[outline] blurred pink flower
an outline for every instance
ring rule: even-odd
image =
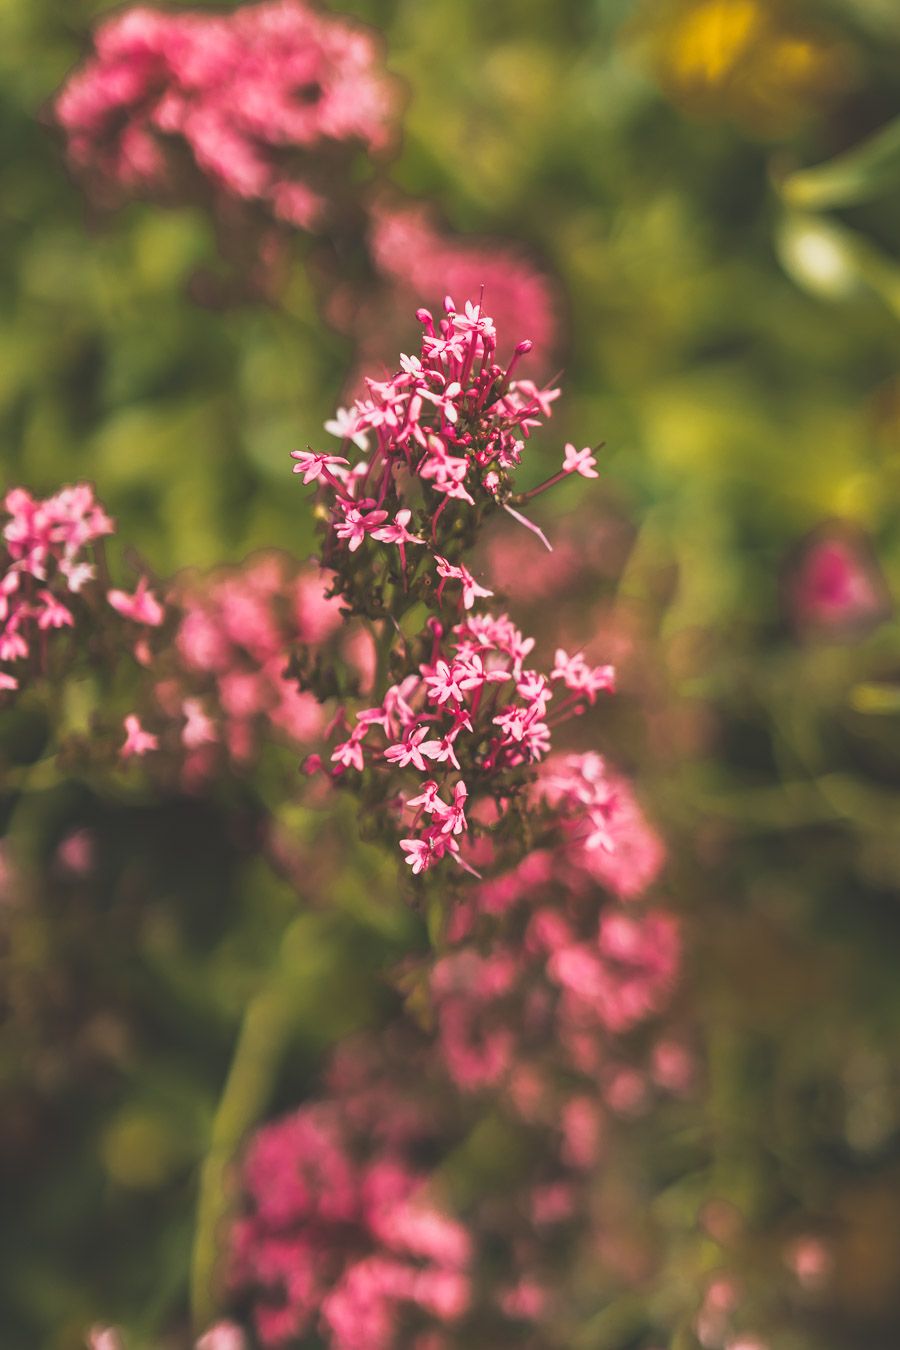
[[[883,576],[870,544],[863,534],[841,524],[835,524],[818,530],[803,546],[788,576],[788,602],[794,620],[801,629],[825,632],[838,636],[876,625],[890,614],[890,604]]]
[[[180,142],[197,168],[220,192],[264,204],[276,218],[303,229],[318,227],[327,205],[327,187],[315,161],[337,145],[352,143],[374,152],[386,148],[394,134],[397,105],[396,83],[383,71],[377,40],[359,24],[316,11],[299,0],[270,0],[225,14],[133,8],[104,21],[94,34],[95,54],[72,74],[56,100],[56,114],[67,135],[69,161],[106,195],[173,188],[177,179],[170,147]],[[298,151],[303,151],[303,169],[298,177]]]

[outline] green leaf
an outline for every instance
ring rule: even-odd
[[[900,685],[866,683],[855,686],[850,695],[850,705],[856,712],[879,715],[900,713]]]
[[[843,207],[876,198],[896,186],[900,186],[900,118],[897,118],[862,144],[826,163],[791,174],[780,182],[780,194],[793,207],[809,210]]]

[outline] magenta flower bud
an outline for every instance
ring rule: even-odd
[[[514,351],[517,356],[523,356],[530,352],[533,348],[533,342],[529,339],[524,339],[516,344]]]

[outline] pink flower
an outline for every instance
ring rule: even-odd
[[[38,597],[42,602],[42,607],[38,613],[37,620],[39,629],[44,630],[51,628],[59,629],[64,626],[73,627],[75,621],[71,611],[58,601],[49,591],[43,589],[38,592]]]
[[[56,114],[67,135],[69,161],[109,198],[113,193],[173,191],[189,163],[221,194],[257,202],[275,218],[303,228],[315,228],[327,212],[318,187],[326,180],[323,170],[336,146],[361,145],[374,152],[390,143],[395,115],[395,86],[379,66],[377,47],[367,31],[345,20],[315,11],[299,0],[274,0],[239,8],[234,14],[164,13],[141,7],[107,18],[95,35],[96,55],[71,76],[56,103]],[[170,147],[180,153],[181,174],[174,174]]]
[[[424,673],[430,669],[423,666],[424,683],[427,687],[429,699],[441,705],[453,700],[460,705],[464,700],[463,690],[457,681],[459,677],[455,667],[451,668],[445,660],[439,660],[431,673]]]
[[[359,508],[340,503],[345,517],[335,525],[335,534],[340,538],[347,539],[350,552],[355,552],[361,545],[367,533],[371,533],[387,519],[387,511],[370,509],[364,513]]]
[[[107,601],[118,613],[139,623],[154,627],[160,626],[164,619],[164,608],[148,589],[148,579],[144,576],[139,581],[135,592],[132,596],[120,590],[112,589],[107,594]]]
[[[89,1350],[124,1350],[122,1339],[117,1329],[113,1327],[105,1327],[97,1325],[88,1331],[86,1344]]]
[[[467,796],[467,788],[461,779],[455,786],[452,806],[447,807],[438,801],[435,805],[434,810],[440,821],[441,833],[458,835],[468,828],[464,809]]]
[[[410,543],[421,545],[425,545],[425,540],[411,534],[407,529],[412,513],[410,509],[405,508],[397,512],[393,523],[373,531],[373,538],[383,542],[394,543],[399,545]]]
[[[424,757],[426,755],[431,758],[435,757],[433,747],[438,743],[425,741],[428,731],[427,727],[420,727],[413,731],[405,738],[404,742],[390,746],[384,751],[384,758],[402,768],[411,762],[421,772],[427,772],[427,767]]]
[[[566,474],[577,473],[586,478],[595,478],[599,476],[595,467],[597,462],[588,446],[578,452],[573,444],[567,443],[565,447],[565,454],[562,471]]]
[[[141,757],[150,751],[158,749],[158,736],[144,731],[137,716],[131,713],[124,720],[126,739],[120,751],[120,756],[124,759],[134,756]]]
[[[348,439],[362,451],[366,451],[368,447],[368,438],[367,433],[356,429],[358,414],[355,410],[338,407],[334,418],[325,422],[324,427],[329,433],[342,440]],[[344,464],[348,461],[340,461]]]
[[[610,664],[592,668],[588,666],[582,654],[578,653],[570,657],[563,649],[557,649],[555,656],[555,665],[551,675],[551,679],[561,679],[571,691],[585,694],[592,705],[598,692],[612,692],[615,687],[615,670]]]
[[[433,856],[434,850],[433,843],[428,839],[401,839],[400,848],[408,855],[405,860],[411,867],[413,875],[417,875],[427,869]]]
[[[435,559],[438,573],[444,580],[451,579],[459,580],[462,584],[462,599],[464,608],[468,610],[473,607],[474,601],[478,597],[486,598],[492,596],[493,592],[479,585],[465,566],[461,564],[457,566],[452,565],[443,557],[436,555]]]
[[[304,485],[316,481],[332,466],[348,465],[349,461],[342,457],[308,451],[291,451],[291,457],[297,461],[293,469],[293,473],[302,473]]]
[[[195,1350],[246,1350],[247,1343],[243,1331],[235,1323],[228,1321],[220,1321],[210,1328],[196,1343]]]
[[[198,699],[186,699],[182,705],[182,712],[185,718],[185,724],[181,734],[182,742],[188,749],[195,749],[204,744],[215,742],[218,738],[213,722],[204,712]]]
[[[890,606],[882,574],[868,542],[860,531],[857,535],[848,527],[833,525],[820,530],[807,545],[790,581],[790,599],[794,617],[800,626],[841,636],[856,630],[875,626],[890,614]]]
[[[364,770],[364,755],[361,743],[362,737],[365,733],[365,728],[354,732],[347,741],[336,746],[331,756],[332,761],[336,762],[343,768],[352,767],[360,772]]]

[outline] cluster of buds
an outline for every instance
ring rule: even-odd
[[[101,191],[179,192],[179,166],[185,161],[221,195],[259,204],[276,219],[306,230],[320,227],[335,183],[333,156],[357,145],[371,152],[383,149],[392,139],[397,97],[394,83],[381,66],[375,38],[357,24],[316,12],[300,0],[271,0],[224,15],[196,12],[172,13],[139,6],[107,20],[94,35],[96,55],[71,77],[56,102],[56,115],[67,136],[69,162]]]
[[[462,862],[460,842],[470,831],[469,811],[486,829],[485,803],[496,821],[529,779],[529,770],[550,751],[552,726],[579,713],[614,684],[611,666],[590,666],[582,655],[558,651],[553,669],[545,673],[525,664],[534,646],[505,616],[483,612],[478,603],[493,596],[463,561],[484,520],[502,508],[547,540],[515,507],[570,474],[597,477],[592,451],[567,445],[562,469],[529,493],[516,495],[513,480],[530,433],[548,414],[559,391],[512,378],[515,365],[531,344],[520,342],[508,367],[497,364],[494,322],[470,301],[460,313],[448,296],[439,324],[426,310],[418,312],[424,331],[420,356],[402,356],[400,370],[388,381],[367,380],[368,394],[327,426],[361,453],[353,464],[345,455],[298,451],[292,453],[305,483],[319,483],[319,510],[324,530],[322,561],[333,570],[345,613],[379,626],[375,692],[380,701],[351,715],[342,706],[332,724],[345,732],[330,754],[331,775],[363,774],[362,795],[392,803],[400,818],[413,821],[401,845],[416,875],[447,854]]]

